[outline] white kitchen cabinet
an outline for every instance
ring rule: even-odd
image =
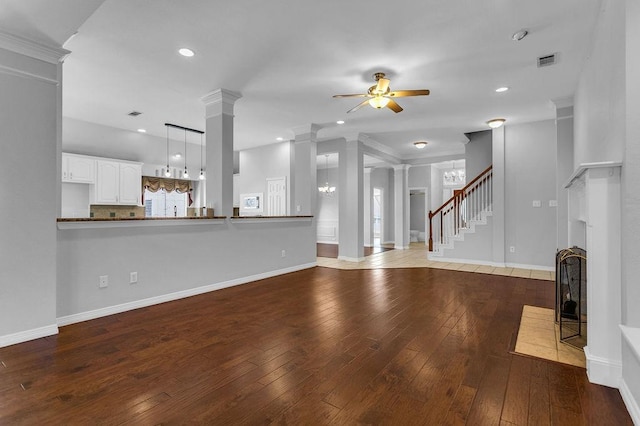
[[[80,183],[91,184],[95,182],[95,173],[96,161],[94,158],[80,155],[62,153],[62,182],[71,183]]]
[[[121,162],[109,160],[97,160],[96,184],[93,193],[93,204],[120,205],[141,205],[141,183],[142,167],[140,163]]]

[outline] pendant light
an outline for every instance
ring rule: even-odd
[[[200,161],[201,165],[199,179],[204,181],[205,177],[203,169],[203,135],[202,133],[200,134],[201,138],[201,153],[200,151],[201,156]]]
[[[165,177],[170,177],[171,175],[169,163],[169,127],[165,125],[166,127],[166,164]]]
[[[187,166],[187,131],[185,128],[184,133],[184,144],[185,148],[184,159],[184,170],[183,177],[184,179],[188,179],[189,177]]]
[[[328,179],[328,160],[329,154],[325,154],[325,161],[326,181],[324,186],[322,186],[318,187],[318,191],[323,194],[326,195],[330,196],[331,195],[335,192],[336,188],[335,186],[329,186]]]

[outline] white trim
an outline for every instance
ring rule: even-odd
[[[337,241],[317,241],[317,243],[322,244],[328,244],[335,245],[339,245],[339,242]]]
[[[218,283],[162,295],[98,309],[65,316],[57,318],[58,325],[63,326],[132,310],[145,307],[189,297],[251,282],[297,271],[310,268],[317,266],[317,262],[309,263],[239,278]]]
[[[624,379],[621,379],[619,390],[622,398],[633,422],[636,425],[640,425],[640,407],[637,402],[634,398]]]
[[[3,65],[0,65],[0,73],[21,77],[24,77],[33,79],[54,85],[58,85],[58,80],[31,73],[29,72],[14,68]]]
[[[459,263],[479,265],[497,267],[507,267],[504,263],[490,261],[476,260],[467,259],[449,258],[441,257],[437,255],[435,251],[433,252],[429,252],[428,256],[428,260],[436,261],[446,263],[444,262],[453,263]]]
[[[403,246],[396,244],[394,244],[394,249],[399,250],[407,250],[410,248],[407,244],[407,246]]]
[[[57,222],[57,228],[61,230],[76,229],[90,229],[113,228],[140,227],[175,226],[194,225],[206,225],[211,224],[218,225],[226,223],[224,218],[214,219],[209,218],[187,219],[175,219],[171,218],[167,219],[124,219],[120,220],[90,220],[61,222]]]
[[[254,217],[248,216],[241,217],[243,218],[237,217],[230,218],[230,220],[234,225],[238,224],[259,223],[289,222],[309,222],[312,220],[312,216],[299,217],[291,216],[293,217],[279,216],[258,216]]]
[[[23,331],[16,333],[0,336],[0,348],[36,339],[53,335],[58,334],[58,326],[55,324],[37,328]]]
[[[361,262],[365,260],[365,257],[359,258],[355,258],[344,256],[338,256],[338,260],[346,261],[351,262]]]
[[[619,325],[622,335],[629,346],[633,352],[634,356],[638,359],[640,365],[640,328],[635,327],[631,327],[623,325]]]
[[[52,64],[58,64],[59,62],[63,62],[67,55],[68,55],[72,52],[68,50],[57,46],[48,45],[19,36],[5,32],[0,30],[0,48]]]
[[[587,346],[585,346],[584,351],[586,360],[587,374],[590,382],[615,388],[619,388],[622,378],[622,366],[621,362],[599,357],[592,354]]]

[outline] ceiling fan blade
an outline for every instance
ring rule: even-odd
[[[356,111],[364,106],[368,104],[369,100],[365,100],[353,108],[346,112],[349,113]]]
[[[429,95],[430,91],[426,89],[421,89],[419,90],[399,90],[391,92],[386,96],[394,97],[398,97],[415,96]]]
[[[390,80],[385,78],[379,78],[377,84],[375,91],[376,93],[381,94],[385,94],[387,91],[389,87]]]
[[[333,95],[334,98],[338,98],[353,97],[371,97],[371,95],[367,94],[344,94],[340,95]]]
[[[393,99],[389,99],[389,101],[386,106],[392,110],[396,113],[403,111],[403,108],[398,105]]]

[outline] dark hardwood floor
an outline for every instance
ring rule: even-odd
[[[523,304],[553,307],[553,282],[423,268],[344,271],[317,267],[311,269],[61,328],[58,335],[0,349],[0,424],[68,425],[85,424],[287,424],[500,425],[623,425],[632,423],[617,390],[589,384],[584,369],[511,354]]]
[[[338,258],[338,245],[336,244],[317,243],[317,256],[321,257],[334,258]],[[369,256],[373,254],[379,253],[391,250],[394,248],[388,247],[377,246],[375,247],[364,247],[364,257]]]

